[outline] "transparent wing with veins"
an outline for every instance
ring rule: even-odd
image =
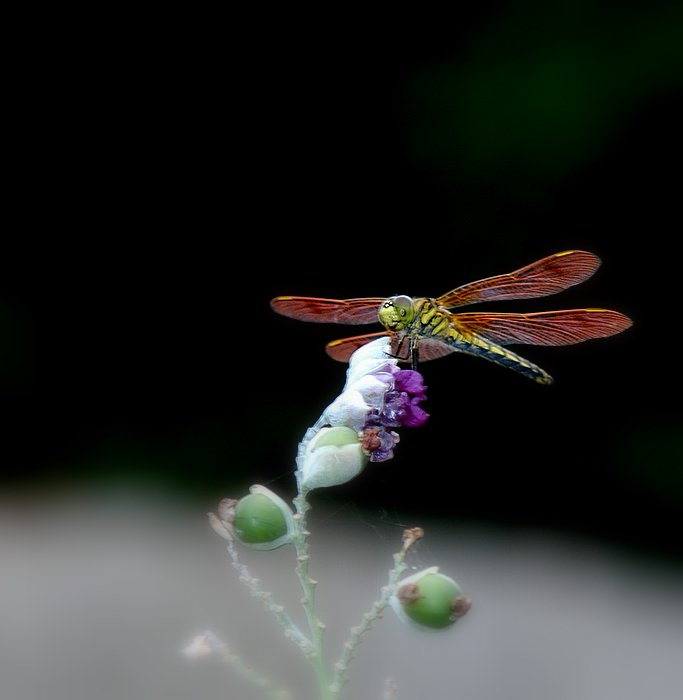
[[[566,345],[609,336],[623,331],[632,324],[631,320],[619,312],[596,308],[590,308],[531,313],[474,312],[452,313],[451,309],[479,302],[535,298],[556,294],[588,279],[599,267],[600,259],[589,251],[571,250],[551,255],[510,273],[490,277],[460,286],[434,300],[449,317],[456,330],[466,338],[482,337],[498,344]],[[349,324],[366,324],[378,321],[378,309],[386,298],[374,297],[341,300],[310,297],[282,296],[271,300],[272,309],[283,315],[303,321]],[[356,349],[376,338],[388,335],[392,337],[392,349],[399,358],[405,349],[401,334],[380,331],[333,341],[326,346],[327,353],[336,360],[347,361]],[[435,339],[421,338],[419,344],[421,361],[442,357],[454,351],[452,347]]]

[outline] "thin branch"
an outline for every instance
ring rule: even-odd
[[[185,648],[184,653],[188,658],[197,658],[213,653],[219,654],[222,660],[231,665],[238,675],[263,691],[272,700],[293,700],[292,694],[288,691],[280,688],[267,678],[244,663],[242,659],[231,651],[227,644],[210,631],[207,631],[197,637]]]
[[[397,590],[401,576],[406,569],[405,558],[407,551],[425,535],[421,527],[406,529],[403,534],[403,545],[400,551],[393,555],[394,566],[389,572],[387,585],[382,588],[380,598],[373,603],[371,610],[365,613],[362,617],[360,624],[352,628],[350,638],[344,643],[340,659],[336,662],[332,687],[335,698],[339,696],[342,688],[348,681],[348,667],[354,655],[354,651],[361,641],[362,635],[370,629],[373,623],[381,617],[392,596]]]
[[[272,613],[285,630],[285,636],[293,641],[308,658],[313,650],[313,646],[310,639],[303,634],[281,605],[275,603],[270,592],[266,591],[262,588],[258,579],[252,576],[246,565],[241,562],[239,555],[232,539],[228,539],[227,550],[231,559],[232,565],[238,573],[240,581],[250,589],[252,596],[261,599],[266,609]]]

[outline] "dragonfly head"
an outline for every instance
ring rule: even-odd
[[[404,329],[411,323],[415,316],[415,308],[413,298],[403,295],[387,298],[381,305],[378,312],[379,320],[387,330],[394,331],[398,331]]]

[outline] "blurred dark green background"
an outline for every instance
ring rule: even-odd
[[[683,499],[683,425],[680,407],[681,198],[683,51],[683,14],[680,3],[506,3],[486,3],[443,16],[336,14],[237,11],[233,16],[98,17],[85,30],[67,31],[22,59],[12,141],[20,150],[8,196],[16,214],[6,221],[0,284],[0,397],[5,491],[44,492],[130,483],[194,497],[202,509],[259,481],[291,497],[296,443],[344,384],[344,368],[324,355],[325,342],[357,332],[355,328],[309,325],[274,316],[267,302],[279,293],[333,297],[439,294],[464,282],[514,269],[558,250],[583,247],[600,255],[604,265],[592,280],[557,297],[503,306],[510,311],[598,305],[615,308],[634,317],[635,327],[619,337],[569,348],[518,348],[556,377],[549,389],[475,358],[455,356],[424,366],[431,420],[420,430],[404,430],[395,460],[369,468],[351,484],[313,497],[327,508],[367,509],[411,522],[420,515],[567,530],[655,553],[680,554],[678,530]]]

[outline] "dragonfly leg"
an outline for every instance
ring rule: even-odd
[[[403,361],[407,361],[410,356],[411,352],[411,344],[410,339],[406,336],[401,336],[396,342],[396,338],[392,344],[393,348],[395,349],[395,353],[388,355],[391,357],[398,360]],[[408,354],[404,354],[404,344],[408,341]]]
[[[417,371],[419,362],[419,349],[417,341],[414,344],[412,338],[409,343],[410,352],[411,360],[411,366],[413,370]]]

